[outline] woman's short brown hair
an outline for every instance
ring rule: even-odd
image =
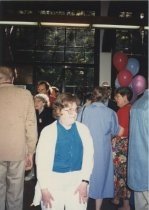
[[[75,102],[77,105],[78,106],[80,105],[80,101],[78,97],[77,96],[77,95],[70,93],[66,92],[64,93],[60,93],[57,97],[54,103],[53,110],[53,116],[56,118],[58,118],[60,115],[61,110],[66,107],[68,107],[68,105]]]

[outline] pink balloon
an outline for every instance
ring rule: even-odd
[[[117,71],[119,72],[123,70],[126,66],[127,65],[128,59],[127,55],[121,51],[116,52],[113,56],[113,64]]]
[[[131,83],[133,76],[131,72],[126,69],[121,71],[120,71],[117,76],[119,84],[121,85],[119,86],[124,86],[125,87],[129,86],[130,82]]]
[[[146,87],[146,78],[145,80],[144,76],[140,75],[135,76],[132,80],[132,86],[133,90],[137,96],[138,95],[139,95],[143,93]]]

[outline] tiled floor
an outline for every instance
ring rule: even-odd
[[[41,210],[40,207],[41,206],[36,207],[30,206],[32,202],[34,191],[35,182],[32,179],[31,181],[25,182],[24,195],[24,206],[23,210]],[[110,199],[104,199],[102,207],[102,210],[118,210],[117,206],[116,206],[112,204]],[[93,199],[89,199],[88,204],[87,210],[95,210],[95,203]],[[133,207],[132,210],[135,210]]]

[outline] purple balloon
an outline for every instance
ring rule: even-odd
[[[133,78],[131,83],[133,91],[134,91],[137,96],[143,93],[146,87],[146,80],[142,75],[138,75]]]

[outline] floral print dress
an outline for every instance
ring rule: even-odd
[[[128,138],[122,137],[118,138],[114,138],[112,142],[113,146],[113,153],[114,171],[114,183],[115,193],[115,197],[119,198],[123,198],[125,199],[130,198],[130,191],[127,187],[126,182],[127,184],[126,176],[127,178],[127,161],[128,143]]]
[[[125,130],[124,135],[123,137],[117,137],[112,140],[113,157],[114,169],[114,178],[115,196],[117,198],[121,198],[126,199],[130,198],[130,190],[127,186],[127,163],[128,145],[128,134],[129,122],[129,118],[130,108],[131,108],[130,104],[127,104],[127,105],[119,109],[117,113],[118,117],[119,123],[124,129]]]

